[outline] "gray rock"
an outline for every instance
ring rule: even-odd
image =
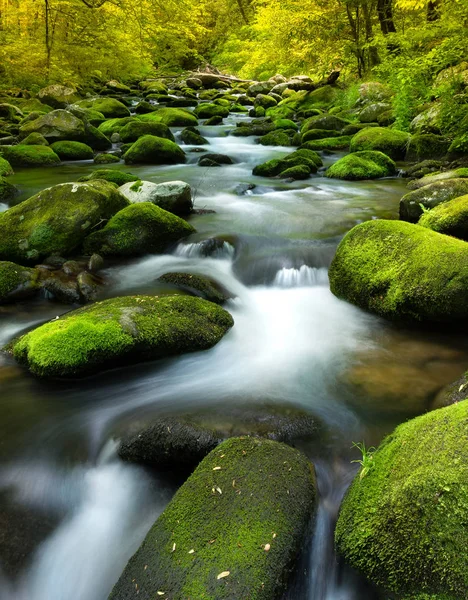
[[[146,181],[139,181],[132,183],[127,183],[118,189],[131,203],[150,202],[169,212],[178,215],[184,215],[190,213],[193,206],[191,194],[191,187],[187,183],[180,181],[175,181],[158,184]]]

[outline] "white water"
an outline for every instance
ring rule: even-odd
[[[284,268],[279,271],[275,277],[273,286],[288,288],[295,287],[304,287],[320,285],[328,286],[328,274],[327,269],[311,267],[304,265],[298,269],[294,268]]]

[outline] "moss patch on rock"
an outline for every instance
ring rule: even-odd
[[[339,245],[329,271],[331,291],[338,297],[381,316],[396,321],[452,323],[466,323],[468,319],[468,298],[466,292],[468,281],[468,243],[405,222],[379,220],[366,222],[355,227],[345,236]]]
[[[233,438],[220,445],[208,455],[178,492],[152,528],[138,551],[131,559],[109,598],[113,600],[122,600],[134,594],[136,583],[141,600],[153,600],[160,590],[173,600],[192,598],[211,600],[246,598],[253,600],[272,600],[280,597],[292,564],[300,550],[315,503],[316,492],[312,465],[300,452],[280,443],[250,438]]]
[[[152,360],[189,352],[207,349],[215,345],[233,325],[232,316],[219,306],[201,299],[187,296],[166,296],[160,297],[132,296],[107,300],[69,313],[26,334],[13,343],[13,353],[18,362],[27,366],[33,374],[43,377],[61,377],[82,376],[121,364],[129,364],[146,360]]]
[[[468,543],[468,400],[455,405],[432,412],[401,425],[383,442],[373,456],[373,468],[363,477],[356,477],[342,504],[335,534],[338,550],[352,566],[361,571],[373,582],[396,594],[415,598],[434,597],[458,600],[464,597],[468,588],[467,549]]]
[[[447,155],[451,142],[445,138],[441,136],[433,134],[414,134],[411,138],[408,144],[407,152],[405,158],[408,161],[421,161],[427,159],[440,159]]]
[[[419,220],[418,224],[434,231],[468,241],[468,194],[454,199],[439,205],[430,210],[423,213]]]
[[[122,127],[119,132],[122,143],[129,143],[134,142],[145,135],[150,135],[170,140],[174,142],[175,140],[173,135],[168,126],[163,123],[153,122],[143,122],[136,120],[132,120]]]
[[[208,300],[217,304],[222,304],[228,300],[231,296],[227,291],[215,281],[208,277],[189,273],[177,272],[168,273],[160,277],[159,281],[187,290]]]
[[[411,138],[410,134],[401,131],[378,127],[370,127],[362,130],[353,136],[350,145],[351,152],[355,152],[369,150],[374,150],[382,152],[394,160],[404,160],[408,145]]]
[[[145,135],[137,140],[124,155],[124,159],[127,164],[136,164],[140,163],[153,164],[171,164],[184,163],[186,160],[186,156],[183,150],[175,143],[167,139],[149,135]]]
[[[393,160],[381,152],[373,151],[362,151],[364,152],[351,153],[335,162],[326,172],[326,177],[348,180],[352,180],[375,179],[396,174],[396,166]]]
[[[196,126],[198,123],[197,117],[192,113],[182,108],[163,108],[145,115],[140,115],[139,119],[144,122],[160,122],[170,127],[175,127]]]
[[[135,256],[150,253],[158,253],[163,251],[171,244],[195,232],[194,228],[184,220],[172,214],[149,202],[143,202],[128,206],[114,215],[102,230],[94,232],[85,240],[84,247],[86,253],[91,254],[96,253],[103,256]]]
[[[285,171],[293,167],[304,165],[309,168],[309,174],[317,172],[318,168],[322,165],[322,161],[319,155],[314,151],[306,149],[300,149],[288,155],[287,155],[281,159],[273,159],[271,160],[256,166],[253,170],[253,175],[258,176],[269,177],[282,176]]]
[[[50,147],[62,160],[68,160],[72,161],[77,160],[88,160],[93,158],[94,153],[91,147],[80,142],[68,141],[61,141],[53,143]]]
[[[310,140],[302,144],[301,148],[317,151],[330,150],[328,151],[346,150],[349,148],[352,137],[348,136],[340,136],[338,137],[329,137],[322,139]]]
[[[18,192],[17,188],[3,177],[0,175],[0,202],[8,202],[15,197]]]
[[[4,177],[9,176],[14,174],[13,168],[12,167],[8,161],[0,156],[0,177]]]
[[[125,172],[115,169],[97,169],[90,174],[82,177],[77,181],[90,181],[98,179],[104,180],[115,184],[119,187],[127,183],[139,181],[138,177],[130,173]]]
[[[1,146],[0,151],[5,159],[14,167],[23,167],[50,166],[60,164],[60,158],[49,146],[21,145],[15,146]]]

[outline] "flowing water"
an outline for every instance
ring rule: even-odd
[[[233,138],[226,134],[240,117],[230,117],[224,126],[200,129],[210,142],[209,151],[226,153],[236,161],[231,167],[198,168],[199,153],[190,153],[187,165],[118,167],[151,181],[185,180],[193,186],[196,209],[216,210],[189,218],[198,233],[163,255],[145,257],[109,267],[107,296],[168,291],[156,279],[167,271],[183,271],[211,276],[234,295],[227,306],[236,321],[233,330],[212,350],[107,373],[80,382],[48,383],[38,382],[6,358],[0,359],[1,468],[0,473],[0,557],[5,563],[0,578],[1,600],[105,600],[122,569],[181,482],[117,460],[115,433],[120,422],[152,412],[163,415],[182,410],[210,409],[222,413],[224,406],[241,407],[257,402],[294,405],[316,417],[321,432],[300,444],[316,466],[320,496],[317,518],[287,597],[291,600],[354,600],[378,595],[337,560],[333,550],[333,529],[340,501],[356,470],[351,443],[363,440],[375,445],[398,423],[430,408],[439,390],[464,372],[468,358],[467,343],[453,335],[399,330],[335,298],[329,290],[327,270],[341,236],[354,225],[370,218],[395,218],[405,182],[398,178],[356,183],[328,180],[319,174],[306,181],[290,183],[251,176],[253,166],[291,149],[257,146],[252,138]],[[71,308],[45,299],[0,309],[0,344],[5,343],[20,332]],[[96,168],[91,161],[44,169],[21,170],[10,180],[22,189],[19,201],[48,186],[74,180]],[[220,240],[215,253],[206,258],[204,240],[216,236]],[[325,156],[327,165],[340,155]]]

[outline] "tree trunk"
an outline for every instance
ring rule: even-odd
[[[441,4],[440,0],[430,0],[427,5],[427,22],[434,22],[440,19],[440,4]]]
[[[47,79],[49,79],[51,62],[51,53],[52,47],[51,47],[50,24],[50,15],[49,0],[44,0],[45,4],[45,35],[46,57],[46,65]]]
[[[393,19],[392,4],[392,0],[377,0],[377,12],[379,20],[382,33],[386,35],[389,33],[396,33],[396,28]]]
[[[373,0],[365,0],[362,5],[363,9],[365,29],[366,33],[366,43],[368,44],[369,52],[369,59],[368,57],[369,68],[371,68],[379,63],[379,58],[377,48],[371,44],[373,37],[372,18],[372,14],[371,9],[375,8]]]
[[[247,24],[248,26],[249,22],[248,18],[247,16],[243,5],[242,0],[237,0],[237,5],[238,3],[239,10],[246,25]]]

